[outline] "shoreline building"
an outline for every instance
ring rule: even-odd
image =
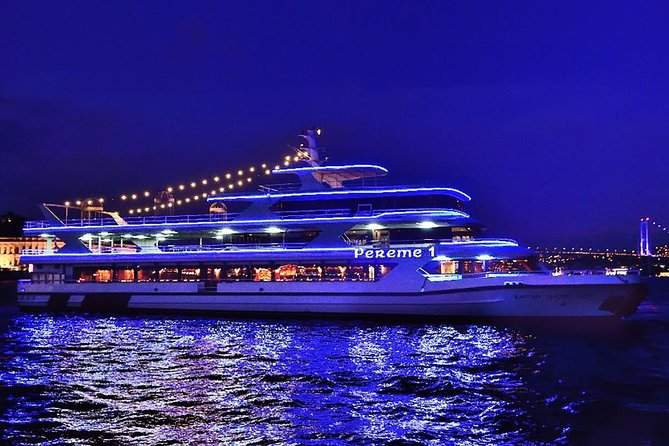
[[[21,250],[42,250],[46,249],[47,243],[54,243],[40,237],[20,236],[22,237],[0,237],[0,270],[19,271],[29,271],[31,265],[20,263]]]

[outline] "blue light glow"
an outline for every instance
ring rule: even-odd
[[[508,239],[488,239],[484,240],[474,240],[458,241],[440,242],[439,244],[443,246],[469,246],[492,247],[503,247],[505,246],[518,247],[519,245],[516,241]]]
[[[372,195],[392,194],[424,192],[444,192],[457,199],[464,201],[471,201],[471,197],[467,194],[457,189],[444,187],[413,187],[411,188],[400,188],[357,190],[333,190],[310,192],[299,192],[274,194],[248,195],[216,196],[208,198],[207,201],[211,202],[220,201],[245,200],[255,200],[273,198],[308,197],[342,196],[361,195],[365,196]]]
[[[101,260],[109,261],[111,256],[117,260],[124,259],[130,261],[134,258],[145,261],[150,257],[162,257],[162,256],[174,258],[175,253],[171,251],[158,251],[144,252],[132,252],[100,253],[95,252],[85,253],[68,253],[45,255],[28,255],[20,256],[27,261],[43,262],[56,261],[65,258],[69,260],[89,260],[98,258]],[[355,247],[325,248],[278,248],[235,249],[231,250],[227,249],[203,251],[182,251],[178,253],[179,258],[200,257],[204,257],[214,254],[218,256],[222,254],[228,254],[236,256],[239,254],[260,254],[260,258],[269,253],[287,253],[294,254],[313,253],[311,254],[349,253],[353,255],[355,251]],[[412,247],[420,247],[420,245],[412,245]]]
[[[353,165],[329,166],[304,167],[294,168],[280,169],[276,169],[271,172],[275,174],[288,173],[293,173],[319,171],[325,171],[323,172],[332,171],[343,170],[366,169],[371,169],[388,173],[387,169],[381,166],[376,165],[357,164]]]

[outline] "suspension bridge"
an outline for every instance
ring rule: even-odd
[[[639,248],[638,252],[640,256],[653,256],[650,239],[650,231],[651,227],[660,231],[664,235],[669,235],[669,227],[661,224],[649,217],[641,218],[640,224],[639,241]],[[666,256],[669,252],[665,252],[661,253],[655,253],[657,254],[661,254]]]

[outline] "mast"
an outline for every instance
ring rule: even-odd
[[[305,139],[307,143],[308,156],[307,163],[314,167],[319,166],[321,163],[319,151],[320,150],[317,144],[317,138],[321,133],[321,129],[310,129],[306,131],[306,134],[300,134],[299,136]]]

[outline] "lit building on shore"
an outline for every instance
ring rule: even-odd
[[[0,237],[0,270],[6,270],[17,271],[28,270],[29,266],[20,264],[20,255],[22,250],[43,250],[47,247],[47,239],[39,237],[30,237],[20,236],[18,237]],[[53,244],[53,240],[48,242]]]

